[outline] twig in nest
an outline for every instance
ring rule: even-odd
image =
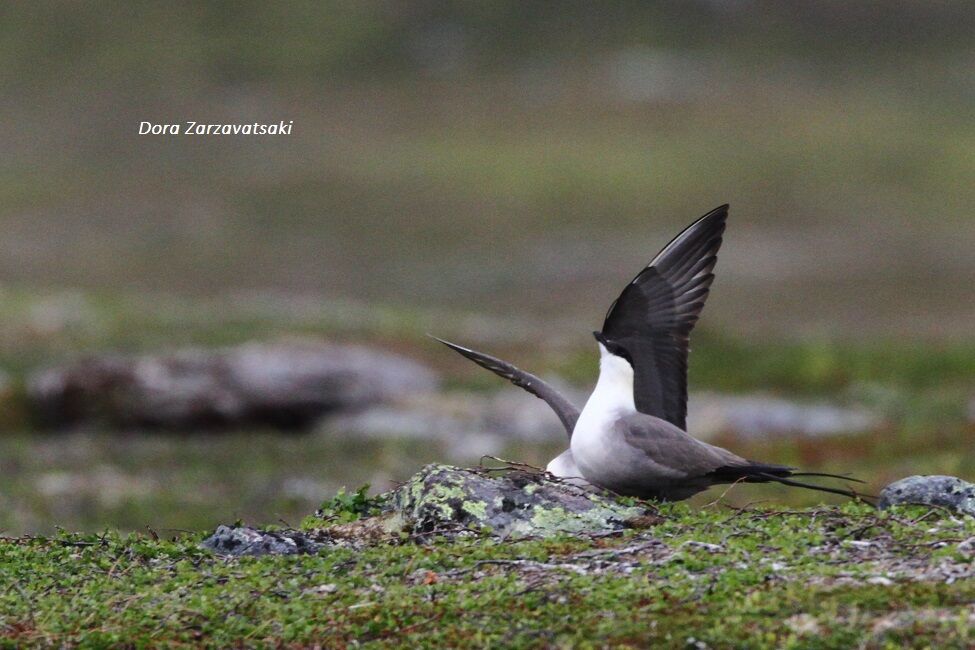
[[[559,564],[553,564],[524,559],[488,559],[476,561],[472,569],[476,569],[485,565],[496,565],[535,568],[545,570],[553,570],[560,569],[569,570],[585,576],[588,573],[585,568],[570,564],[563,563]]]
[[[653,547],[657,547],[666,546],[656,538],[648,541],[622,548],[598,549],[576,553],[570,556],[571,560],[582,559],[600,559],[615,558],[621,555],[626,555],[635,554]]]
[[[538,472],[544,472],[545,470],[530,464],[522,462],[505,459],[491,455],[484,455],[480,457],[479,468],[489,471],[505,471],[513,469],[529,469]],[[506,466],[502,467],[484,467],[484,461],[489,459],[501,463]]]
[[[744,482],[744,478],[742,478],[737,480],[732,483],[714,500],[703,507],[705,509],[718,505],[733,488],[737,487],[738,484]]]

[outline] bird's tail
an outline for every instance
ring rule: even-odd
[[[762,483],[775,482],[780,484],[825,492],[855,498],[877,498],[870,495],[862,494],[851,489],[834,488],[796,480],[795,477],[821,477],[863,483],[863,481],[849,476],[826,473],[810,472],[796,472],[794,468],[778,465],[759,463],[753,463],[745,465],[731,465],[720,468],[712,472],[712,476],[729,483],[741,481],[753,483]]]
[[[845,496],[856,499],[876,499],[877,497],[871,495],[863,494],[850,489],[833,488],[794,480],[788,477],[771,475],[771,474],[758,473],[754,476],[761,477],[757,480],[749,477],[744,478],[748,482],[776,482],[784,485],[820,491]],[[814,473],[797,473],[789,476],[819,476],[856,481],[862,483],[863,481],[837,475]]]
[[[786,476],[795,477],[799,476],[806,477],[820,477],[831,478],[859,483],[864,483],[864,481],[847,475],[840,475],[828,473],[810,472],[791,472]]]

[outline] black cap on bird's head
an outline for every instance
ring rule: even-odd
[[[633,367],[633,360],[631,355],[624,345],[617,341],[612,340],[607,337],[600,331],[594,331],[593,334],[595,339],[611,354],[627,361]]]

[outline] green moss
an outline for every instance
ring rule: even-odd
[[[485,538],[440,539],[426,544],[379,545],[359,550],[332,548],[316,556],[221,559],[199,550],[199,534],[169,540],[111,533],[0,540],[0,582],[13,587],[0,592],[0,648],[34,645],[230,646],[306,645],[345,646],[355,642],[419,647],[685,646],[691,638],[714,647],[833,647],[902,645],[956,647],[975,642],[968,620],[975,581],[905,573],[912,566],[931,571],[949,560],[966,572],[970,557],[957,549],[957,541],[975,536],[975,520],[946,517],[943,512],[913,508],[881,513],[861,504],[795,510],[694,508],[678,504],[660,506],[662,521],[653,530],[592,539],[578,533],[545,540],[501,542]],[[870,558],[857,557],[855,541],[872,543]],[[870,580],[889,575],[888,582]]]

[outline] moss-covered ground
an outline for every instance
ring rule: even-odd
[[[200,549],[201,533],[160,540],[149,534],[59,534],[49,537],[5,538],[0,545],[0,645],[11,648],[32,645],[99,647],[209,646],[442,647],[836,647],[964,647],[974,642],[975,567],[972,563],[975,520],[919,507],[879,513],[862,504],[802,509],[732,508],[716,503],[709,507],[661,506],[660,520],[649,528],[603,537],[572,536],[546,540],[507,541],[475,536],[463,538],[395,537],[387,542],[358,548],[330,547],[313,556],[223,559]]]

